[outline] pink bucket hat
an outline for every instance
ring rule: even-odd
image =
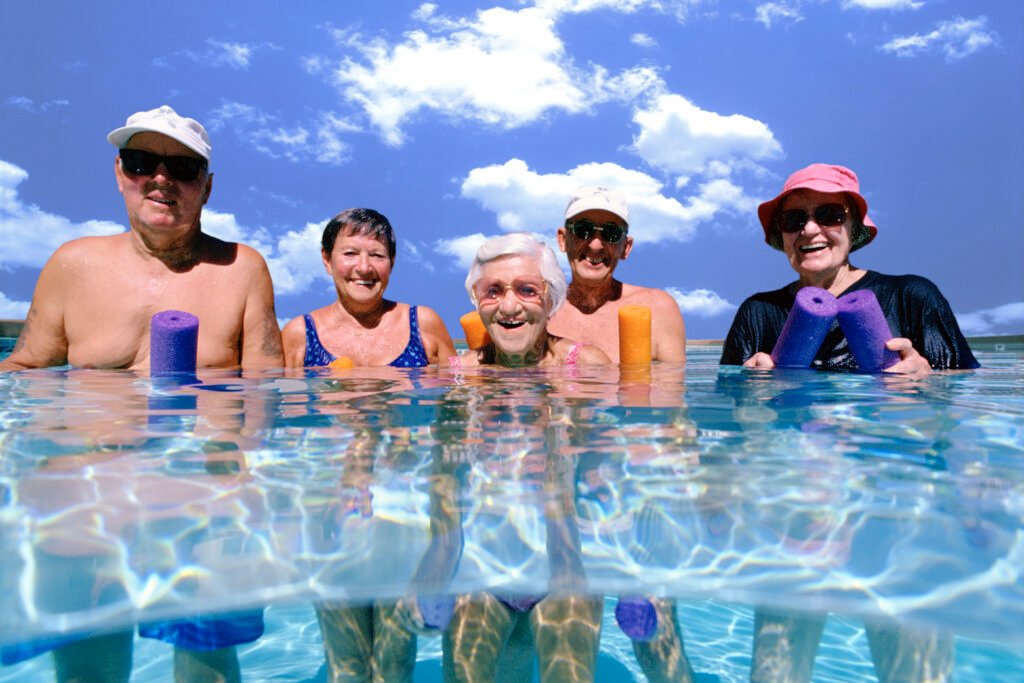
[[[800,189],[808,189],[826,193],[846,193],[854,199],[863,223],[869,236],[851,249],[852,250],[865,246],[873,240],[877,233],[877,228],[867,216],[868,207],[865,198],[861,195],[857,176],[851,169],[837,165],[816,163],[795,172],[786,180],[782,192],[774,198],[759,205],[758,214],[765,236],[765,242],[772,246],[771,239],[774,221],[780,204],[791,192]]]

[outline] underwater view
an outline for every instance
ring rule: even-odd
[[[810,649],[814,681],[875,681],[880,660],[901,668],[925,649],[961,681],[1024,681],[1024,351],[976,350],[982,369],[922,377],[720,367],[718,346],[690,346],[686,366],[426,369],[371,368],[233,373],[215,371],[158,380],[124,370],[32,370],[0,376],[0,613],[1,681],[53,681],[52,647],[135,628],[132,681],[169,681],[174,653],[154,630],[199,617],[258,623],[263,635],[238,646],[242,679],[249,681],[327,681],[325,639],[332,656],[351,657],[353,633],[391,634],[383,656],[418,681],[442,680],[443,667],[539,678],[545,667],[596,656],[597,681],[645,680],[667,662],[685,662],[675,680],[736,682],[750,680],[756,627],[764,619],[821,634],[821,645]],[[939,646],[887,653],[919,636]]]

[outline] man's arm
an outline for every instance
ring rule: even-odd
[[[0,362],[0,371],[13,371],[62,365],[67,362],[68,344],[63,318],[63,307],[65,291],[65,270],[69,265],[65,257],[66,247],[60,247],[41,271],[23,329],[11,354]]]
[[[266,264],[262,257],[253,249],[239,244],[240,256],[251,262],[253,274],[250,280],[243,319],[240,363],[243,369],[273,367],[284,367],[281,332],[275,314],[272,281]]]
[[[668,293],[661,290],[654,290],[651,303],[652,313],[652,360],[661,361],[679,362],[686,363],[686,337],[685,324],[677,303]]]

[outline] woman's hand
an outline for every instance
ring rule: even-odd
[[[763,352],[757,352],[743,363],[743,367],[754,368],[769,369],[775,367],[775,364],[770,355]]]
[[[907,374],[930,374],[932,369],[927,359],[922,356],[913,346],[911,341],[906,338],[894,338],[886,342],[886,348],[899,353],[901,360],[892,366],[886,368],[884,372]]]

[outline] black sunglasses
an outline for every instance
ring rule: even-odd
[[[163,156],[142,150],[124,148],[120,150],[121,168],[127,173],[134,176],[153,176],[162,162],[169,176],[179,181],[186,182],[195,180],[203,169],[207,167],[206,159],[188,156]]]
[[[574,221],[566,221],[565,227],[571,231],[576,238],[584,241],[588,241],[592,240],[596,232],[600,232],[601,240],[609,244],[615,244],[619,242],[627,232],[627,228],[615,223],[606,223],[599,225],[588,219],[581,219]]]
[[[848,214],[847,207],[839,203],[831,203],[818,206],[813,211],[813,218],[816,224],[822,227],[833,227],[842,225]],[[792,233],[801,232],[812,216],[805,209],[792,209],[778,213],[776,220],[778,229],[784,233]]]

